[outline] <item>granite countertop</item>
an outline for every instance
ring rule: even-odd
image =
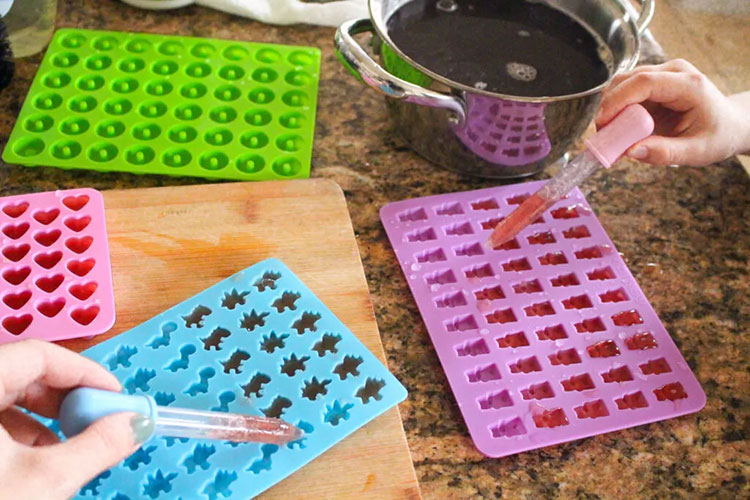
[[[308,45],[323,49],[322,76],[313,160],[313,176],[333,179],[343,187],[347,198],[390,368],[409,390],[411,396],[400,406],[415,468],[425,498],[737,498],[750,498],[750,445],[750,364],[750,298],[750,179],[735,160],[704,168],[659,168],[626,161],[588,180],[581,188],[699,380],[709,398],[704,410],[692,415],[499,459],[485,459],[473,446],[419,314],[378,218],[379,207],[391,201],[446,192],[488,187],[497,183],[460,176],[434,167],[411,152],[395,133],[381,98],[364,88],[343,70],[332,52],[333,29],[304,26],[286,27],[266,26],[203,8],[193,6],[170,12],[151,12],[134,9],[114,0],[61,0],[57,26],[151,32]],[[33,169],[0,164],[0,195],[85,186],[103,189],[203,183],[203,180],[39,168]],[[13,84],[0,94],[0,136],[3,148],[41,58],[37,56],[19,62]]]

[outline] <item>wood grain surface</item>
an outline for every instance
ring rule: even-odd
[[[381,361],[385,361],[380,337],[343,193],[334,182],[325,179],[258,183],[229,183],[208,185],[105,191],[104,196],[118,319],[112,331],[94,338],[65,341],[62,345],[80,351],[131,328],[223,279],[265,258],[278,257],[328,306]],[[421,498],[398,409],[394,407],[297,472],[260,496],[264,499],[373,498],[404,499]]]

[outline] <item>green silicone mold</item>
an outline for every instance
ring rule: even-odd
[[[321,52],[314,48],[185,37],[71,29],[57,30],[34,80],[2,157],[6,162],[30,166],[45,166],[244,180],[304,178],[309,177]]]

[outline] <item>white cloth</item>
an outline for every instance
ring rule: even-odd
[[[185,6],[193,3],[270,24],[285,25],[302,23],[326,26],[337,26],[350,19],[369,17],[367,5],[367,0],[336,0],[325,3],[302,2],[298,0],[123,0],[124,2],[137,7],[158,10],[171,9]]]

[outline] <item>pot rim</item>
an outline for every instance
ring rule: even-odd
[[[627,8],[623,6],[621,0],[610,0],[618,5],[624,13],[620,21],[629,25],[634,36],[635,44],[634,49],[626,65],[620,64],[614,71],[610,72],[609,78],[601,84],[585,91],[558,96],[544,96],[528,97],[492,92],[463,84],[449,79],[434,72],[415,61],[398,48],[390,38],[385,28],[381,8],[381,0],[368,0],[368,7],[370,18],[379,37],[400,57],[411,65],[432,78],[454,90],[461,90],[468,93],[482,95],[494,98],[524,102],[553,102],[576,99],[593,95],[599,93],[610,84],[614,77],[624,71],[628,71],[635,67],[639,57],[641,45],[641,37],[636,23],[637,19],[633,17]],[[562,12],[567,16],[571,17],[582,25],[586,30],[590,30],[587,24],[569,12]]]

